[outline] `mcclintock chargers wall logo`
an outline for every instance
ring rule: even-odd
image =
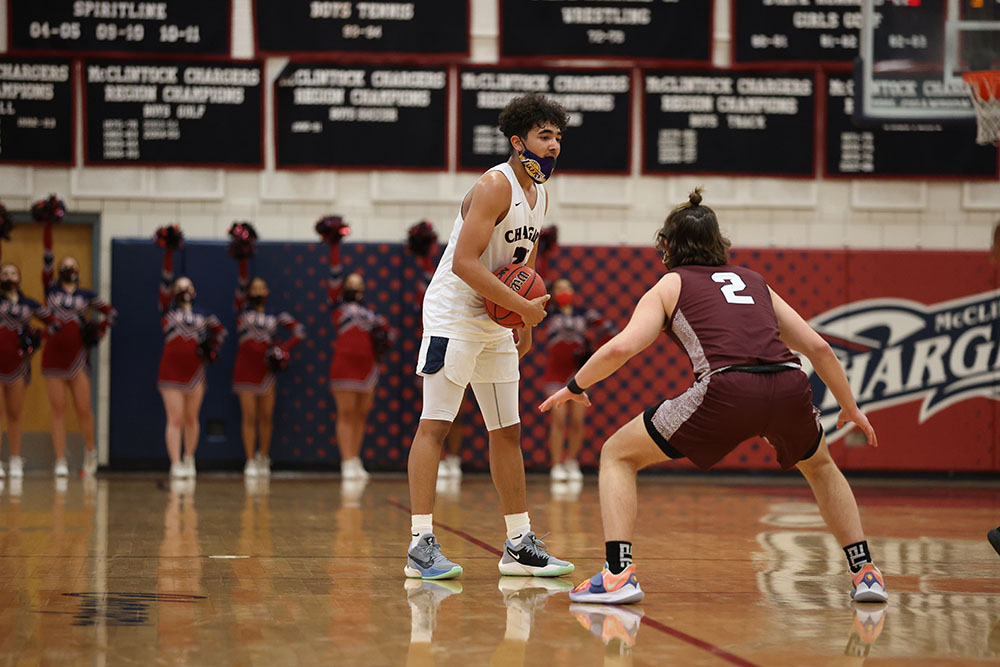
[[[850,303],[817,316],[809,322],[831,345],[843,364],[851,386],[862,408],[869,412],[921,400],[919,423],[960,402],[977,396],[1000,400],[1000,356],[998,326],[1000,322],[1000,289],[929,305],[898,298],[881,298]],[[848,430],[833,431],[839,410],[836,400],[803,358],[805,371],[809,373],[815,401],[821,412],[823,426],[832,441],[841,438]]]

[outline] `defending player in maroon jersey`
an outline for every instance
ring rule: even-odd
[[[605,378],[653,342],[663,330],[689,355],[697,380],[679,396],[650,407],[621,428],[606,442],[602,450],[599,482],[607,564],[604,570],[576,587],[569,595],[572,601],[617,604],[637,602],[643,598],[632,561],[632,541],[637,509],[636,471],[670,459],[686,458],[707,470],[746,439],[761,435],[775,448],[781,468],[799,467],[811,486],[824,519],[845,552],[852,577],[851,597],[856,601],[879,602],[888,599],[881,574],[872,562],[852,491],[829,454],[807,377],[789,348],[807,356],[842,408],[837,427],[852,421],[863,431],[870,446],[877,446],[876,434],[854,399],[845,372],[828,344],[753,271],[728,264],[729,241],[722,236],[714,211],[701,204],[700,190],[693,192],[689,201],[673,210],[656,236],[668,273],[641,298],[627,327],[599,350],[564,387],[544,401],[540,407],[543,412],[571,400],[590,405],[584,389]]]
[[[10,447],[10,474],[12,478],[23,478],[23,461],[21,455],[22,428],[21,421],[26,389],[31,376],[30,359],[41,337],[36,339],[30,325],[33,317],[45,323],[49,335],[57,331],[59,325],[47,307],[25,296],[20,290],[20,271],[14,264],[3,264],[0,268],[0,385],[2,389],[7,431]],[[0,478],[4,470],[0,465]]]
[[[44,248],[42,280],[47,306],[60,325],[58,331],[46,337],[42,353],[41,368],[52,410],[52,441],[56,460],[55,475],[66,476],[68,472],[65,456],[66,434],[67,390],[73,401],[85,447],[84,472],[92,476],[97,471],[97,456],[94,440],[94,419],[91,404],[91,392],[89,354],[90,348],[98,343],[115,322],[117,311],[96,293],[79,286],[80,267],[74,257],[63,257],[56,276],[53,246],[53,222],[46,222],[43,231]],[[104,316],[101,320],[91,319],[93,310]]]
[[[159,300],[164,341],[158,376],[158,385],[167,414],[166,443],[170,459],[172,477],[191,477],[195,475],[194,456],[200,433],[199,414],[206,387],[204,362],[213,360],[227,332],[216,316],[196,311],[194,307],[196,293],[192,280],[183,276],[174,280],[172,248],[165,249]],[[183,432],[183,460],[182,455],[182,428]]]
[[[238,347],[233,376],[233,391],[240,397],[242,434],[246,456],[244,474],[250,477],[270,475],[269,451],[273,424],[273,413],[275,398],[275,375],[268,361],[269,351],[276,346],[286,354],[305,338],[305,328],[289,312],[267,313],[266,305],[269,294],[267,283],[261,278],[249,278],[249,259],[243,257],[239,262],[239,279],[234,302],[237,318]],[[278,342],[277,334],[282,327],[292,334],[285,342]],[[255,449],[259,438],[259,454]]]

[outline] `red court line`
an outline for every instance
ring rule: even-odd
[[[682,641],[688,643],[732,664],[742,667],[759,667],[755,664],[730,653],[721,648],[654,620],[644,616],[641,621],[642,623]],[[502,556],[502,551],[462,531],[435,521],[434,526],[442,528],[498,556]],[[392,499],[388,499],[387,503],[410,514],[410,508]]]
[[[645,616],[641,620],[642,624],[647,625],[660,631],[704,650],[719,658],[732,664],[744,667],[759,667],[754,663],[746,660],[730,653],[721,648],[654,620]]]

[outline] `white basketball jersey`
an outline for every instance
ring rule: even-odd
[[[439,336],[464,340],[496,340],[511,335],[511,330],[495,323],[486,315],[481,296],[452,271],[454,250],[463,225],[463,220],[460,208],[446,248],[425,294],[423,302],[423,328],[425,336]],[[537,197],[534,208],[530,207],[525,194],[510,165],[506,162],[493,167],[488,171],[499,171],[507,177],[511,187],[511,202],[504,218],[495,225],[490,242],[479,259],[491,273],[508,263],[525,264],[538,238],[547,204],[547,196],[543,185],[536,184]]]

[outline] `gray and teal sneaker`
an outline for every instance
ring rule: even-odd
[[[509,576],[521,576],[554,577],[572,573],[574,569],[574,564],[556,558],[547,553],[544,542],[537,538],[531,530],[520,537],[516,544],[509,539],[505,542],[503,555],[498,565],[501,574]]]
[[[421,536],[417,544],[409,550],[407,562],[404,572],[407,577],[436,580],[456,578],[463,573],[462,567],[454,563],[443,555],[440,546],[432,533],[426,533]]]

